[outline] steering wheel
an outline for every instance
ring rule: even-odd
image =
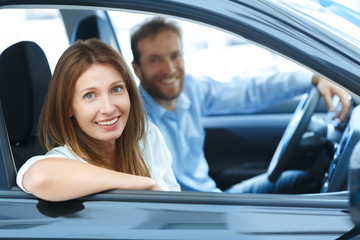
[[[310,92],[303,96],[294,113],[279,143],[270,163],[267,172],[269,181],[275,182],[290,163],[293,157],[296,148],[299,144],[303,134],[306,130],[312,115],[313,115],[320,99],[320,94],[316,86],[313,86]]]

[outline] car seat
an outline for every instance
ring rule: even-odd
[[[37,126],[39,117],[46,94],[51,75],[50,67],[44,52],[36,43],[28,41],[24,41],[15,44],[9,47],[2,52],[0,56],[0,100],[2,105],[3,111],[16,168],[19,169],[26,160],[35,155],[44,153],[38,141],[37,134]]]
[[[94,14],[83,19],[78,23],[74,29],[72,34],[71,43],[73,43],[78,40],[84,40],[92,38],[97,38],[111,46],[121,54],[121,50],[117,40],[117,38],[113,29],[111,26],[109,18],[103,18]]]
[[[1,100],[0,103],[0,190],[8,190],[15,186],[16,170],[15,164],[13,160],[13,157],[6,128],[1,104]]]

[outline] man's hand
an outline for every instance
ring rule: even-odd
[[[328,108],[328,111],[332,112],[335,111],[332,100],[333,96],[336,95],[339,97],[340,101],[342,104],[342,110],[341,112],[336,114],[335,117],[339,118],[341,122],[344,120],[349,113],[351,105],[349,94],[343,89],[321,77],[314,75],[312,79],[312,83],[317,86],[318,89],[325,101]]]

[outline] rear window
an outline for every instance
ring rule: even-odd
[[[0,22],[5,24],[0,24],[0,53],[8,47],[13,44],[20,41],[32,41],[37,43],[44,51],[48,59],[51,69],[53,70],[60,56],[69,45],[69,41],[62,20],[60,13],[57,9],[31,9],[27,10],[21,9],[4,9],[0,11]]]

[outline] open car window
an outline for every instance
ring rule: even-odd
[[[217,29],[193,22],[183,20],[182,18],[174,18],[181,26],[183,30],[184,53],[186,72],[195,76],[207,75],[219,81],[226,81],[236,75],[246,76],[259,75],[279,71],[291,71],[300,69],[305,70],[301,66],[271,51],[259,46],[240,37]],[[1,10],[4,14],[4,16],[9,15],[17,19],[11,22],[12,27],[6,35],[10,40],[2,41],[0,51],[13,43],[24,40],[30,40],[39,44],[44,50],[53,69],[59,57],[69,44],[69,38],[62,22],[62,18],[58,10],[43,9],[39,10],[33,9],[29,10],[13,9]],[[108,11],[109,15],[119,41],[123,55],[131,68],[132,55],[130,49],[130,30],[136,25],[152,15],[121,11]],[[262,139],[271,140],[271,146],[274,147],[278,142],[278,136],[271,136],[274,132],[274,127],[270,129],[270,134],[266,137],[262,128],[261,135]],[[256,175],[266,169],[266,164],[261,163],[261,169],[256,169]],[[251,143],[260,144],[256,137],[259,132],[252,134],[253,138]],[[269,160],[274,149],[269,147],[268,152],[267,160]],[[1,26],[1,31],[7,31],[6,26]],[[218,152],[221,152],[216,145],[213,149]],[[235,130],[236,133],[244,130],[239,128]],[[245,160],[252,160],[253,157],[245,157]],[[264,118],[265,122],[269,123],[269,118]],[[21,29],[20,33],[16,33],[16,29]],[[236,166],[242,168],[247,164]],[[243,127],[249,129],[246,123]],[[245,131],[245,135],[251,135]],[[229,124],[225,120],[224,124]],[[279,128],[279,132],[284,129]],[[231,127],[226,126],[227,130]],[[260,155],[259,158],[264,159]],[[249,122],[247,118],[245,121]]]

